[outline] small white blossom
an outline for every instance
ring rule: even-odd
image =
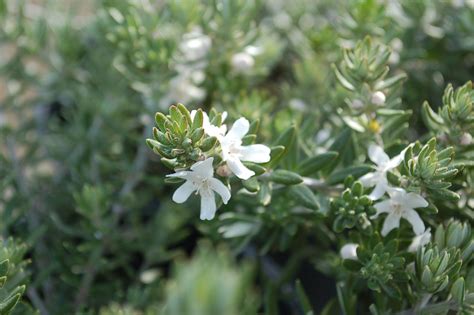
[[[190,75],[186,73],[182,73],[184,74],[179,74],[170,80],[169,86],[169,90],[166,96],[161,100],[161,104],[163,108],[167,107],[171,104],[178,102],[183,103],[189,103],[189,102],[202,100],[206,96],[206,91],[195,84]]]
[[[182,40],[179,46],[179,49],[187,62],[197,61],[205,57],[208,53],[211,47],[211,38],[208,36],[203,34],[199,28],[197,28],[192,31],[183,35]]]
[[[223,161],[226,161],[227,165],[234,174],[238,177],[245,180],[256,174],[254,172],[245,167],[242,161],[246,161],[258,163],[265,163],[270,161],[270,148],[261,144],[254,144],[246,146],[242,146],[242,138],[249,132],[249,121],[244,118],[240,118],[234,123],[232,127],[225,136],[218,138],[221,146]]]
[[[422,234],[425,230],[425,226],[419,215],[414,209],[428,206],[428,202],[421,196],[415,193],[408,193],[404,190],[400,188],[392,188],[388,191],[390,199],[379,202],[374,205],[377,211],[377,213],[371,218],[373,219],[384,213],[388,213],[388,215],[385,219],[381,233],[385,237],[393,228],[398,228],[400,224],[400,220],[402,217],[408,221],[412,226],[413,230],[416,235]]]
[[[412,242],[408,248],[408,251],[411,252],[416,252],[419,248],[424,246],[430,242],[431,240],[431,235],[430,228],[427,228],[426,231],[421,234],[414,237],[412,241]]]
[[[403,49],[403,42],[398,38],[394,38],[389,44],[392,50],[388,62],[393,65],[398,64],[400,60],[400,54]]]
[[[340,252],[340,256],[344,259],[349,259],[356,260],[358,259],[357,254],[357,249],[359,245],[354,243],[347,243],[341,248]]]
[[[231,64],[234,71],[238,73],[248,73],[254,67],[255,61],[252,55],[246,52],[241,52],[233,55],[231,59]]]
[[[376,105],[379,106],[381,106],[385,104],[386,98],[385,94],[383,92],[379,91],[375,92],[374,92],[371,97],[371,102]]]
[[[398,155],[391,159],[389,157],[383,150],[381,147],[374,144],[370,144],[368,150],[368,155],[371,161],[377,165],[375,172],[368,173],[359,179],[365,187],[369,187],[376,186],[372,192],[369,196],[372,200],[376,200],[383,196],[384,194],[389,188],[388,180],[386,175],[388,171],[397,167],[401,162],[404,156],[405,150]]]
[[[212,136],[219,138],[223,136],[226,132],[228,127],[224,124],[219,127],[211,124],[209,117],[206,112],[203,112],[203,128],[205,132],[207,135]],[[197,111],[196,110],[192,110],[190,114],[193,121]],[[224,122],[227,117],[227,113],[226,111],[222,113],[222,122],[223,120]]]
[[[184,203],[194,191],[201,196],[201,209],[200,216],[201,220],[210,220],[214,218],[217,209],[216,205],[214,192],[219,194],[224,204],[227,204],[231,196],[230,190],[220,181],[213,177],[214,173],[213,165],[213,158],[211,157],[203,161],[197,162],[190,167],[191,171],[180,171],[166,176],[169,177],[175,177],[187,180],[174,192],[172,199],[177,203]]]

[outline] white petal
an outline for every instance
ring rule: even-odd
[[[347,243],[341,248],[340,253],[341,257],[344,259],[350,259],[357,260],[357,251],[356,253],[357,247],[360,245],[352,243]]]
[[[238,158],[230,156],[227,160],[227,164],[228,166],[235,175],[240,178],[246,180],[256,174],[243,165],[243,164]]]
[[[385,200],[375,204],[374,206],[377,211],[375,215],[370,218],[374,219],[376,218],[382,213],[388,213],[392,212],[392,209],[390,200]]]
[[[431,235],[430,228],[428,228],[423,234],[415,236],[412,241],[412,242],[408,248],[408,251],[411,252],[415,252],[419,249],[418,248],[422,247],[427,244],[431,241]]]
[[[384,152],[383,148],[377,145],[373,144],[371,144],[368,149],[368,152],[370,160],[379,166],[387,164],[390,160],[388,155]]]
[[[174,177],[186,179],[190,177],[189,176],[193,173],[192,172],[186,171],[182,171],[178,172],[171,174],[166,175],[166,177]]]
[[[389,232],[395,228],[398,228],[400,224],[400,216],[394,213],[390,213],[386,218],[384,222],[383,227],[381,233],[382,236],[386,236]]]
[[[404,152],[406,151],[403,151],[403,152],[393,158],[387,162],[386,167],[385,165],[385,170],[390,170],[396,167],[400,164],[404,157]]]
[[[233,125],[225,137],[231,139],[241,139],[248,133],[250,124],[248,120],[247,119],[242,117],[235,121]]]
[[[374,186],[377,182],[380,176],[380,173],[378,172],[372,172],[364,175],[360,178],[358,179],[362,184],[365,187],[370,187]]]
[[[423,197],[415,193],[411,193],[413,192],[406,194],[405,199],[404,205],[410,208],[418,208],[427,207],[429,204]]]
[[[213,219],[215,215],[216,209],[215,197],[213,192],[209,190],[210,191],[201,192],[201,206],[200,219],[203,220],[209,220]]]
[[[213,176],[214,172],[213,165],[212,167],[213,161],[213,157],[210,157],[203,161],[201,161],[197,162],[190,167],[191,170],[197,175],[201,176],[205,178],[209,178]]]
[[[406,195],[407,195],[406,191],[404,189],[396,187],[393,187],[387,186],[387,191],[391,199],[396,202],[400,204],[404,204]]]
[[[242,156],[241,159],[243,161],[248,161],[258,163],[265,163],[269,161],[270,161],[270,152],[271,152],[270,148],[264,145],[260,144],[252,144],[254,145],[244,146],[240,147],[240,152]]]
[[[179,187],[174,193],[172,198],[174,202],[178,203],[182,203],[186,201],[192,193],[192,192],[196,190],[194,186],[191,181],[187,181]]]
[[[417,212],[415,210],[411,209],[405,209],[405,210],[402,215],[412,226],[413,230],[416,235],[420,235],[421,234],[425,231],[425,227],[424,223]]]
[[[370,199],[375,200],[379,199],[384,195],[387,190],[388,183],[386,179],[380,179],[373,190],[369,195]]]
[[[221,197],[224,204],[227,204],[231,196],[231,194],[228,188],[219,180],[215,178],[211,178],[210,180],[209,178],[209,184],[212,190],[219,194]]]
[[[213,126],[210,124],[210,120],[206,112],[203,111],[203,119],[202,126],[206,133],[209,131],[210,131],[210,126]]]
[[[218,127],[214,125],[209,124],[205,129],[206,134],[212,137],[212,136],[218,138],[218,139],[224,135],[226,130],[226,126],[224,125]]]

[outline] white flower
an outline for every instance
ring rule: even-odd
[[[216,205],[214,192],[220,195],[224,204],[227,204],[231,196],[230,190],[220,181],[213,177],[214,172],[213,165],[213,159],[212,157],[196,163],[191,166],[191,171],[180,171],[176,173],[167,175],[167,177],[177,177],[187,180],[174,192],[172,199],[177,203],[182,203],[186,201],[193,192],[195,192],[201,196],[201,209],[200,216],[201,220],[210,220],[214,218],[216,210]]]
[[[347,243],[341,248],[340,252],[340,256],[344,259],[349,259],[356,260],[358,259],[357,255],[357,251],[356,251],[359,245],[354,243]]]
[[[211,47],[211,38],[208,36],[203,34],[199,28],[197,28],[192,31],[183,35],[182,39],[183,39],[179,46],[179,48],[185,59],[185,61],[190,62],[199,60],[205,57],[209,51]]]
[[[373,219],[382,213],[388,213],[388,215],[385,219],[381,233],[384,237],[393,229],[399,227],[401,217],[405,218],[412,226],[413,230],[416,235],[422,234],[425,230],[425,226],[418,213],[413,209],[428,206],[428,202],[420,195],[413,193],[408,193],[404,190],[400,188],[390,188],[388,192],[390,197],[390,199],[379,202],[374,205],[377,211],[377,213],[371,218]]]
[[[388,181],[386,175],[388,171],[397,167],[401,162],[404,156],[405,150],[398,155],[391,159],[389,157],[383,150],[381,147],[374,144],[370,144],[368,150],[368,154],[371,161],[377,165],[376,170],[377,171],[366,174],[359,179],[365,187],[369,187],[376,186],[372,192],[369,196],[372,200],[376,200],[383,196],[385,192],[387,192],[389,188]]]
[[[431,235],[430,228],[427,228],[426,231],[421,234],[414,237],[412,241],[412,242],[408,248],[408,251],[411,252],[416,252],[419,248],[424,246],[430,242],[431,240]]]
[[[200,87],[196,86],[192,79],[192,77],[187,74],[179,74],[171,79],[169,85],[169,90],[166,96],[161,100],[162,107],[167,107],[171,104],[177,102],[183,103],[185,104],[194,101],[202,100],[206,96],[206,91]]]
[[[379,91],[375,92],[374,92],[371,97],[371,102],[376,105],[379,106],[381,106],[385,104],[386,98],[385,94],[383,92]]]
[[[227,130],[227,126],[223,124],[219,127],[211,124],[209,117],[206,112],[203,111],[203,128],[206,134],[210,136],[213,136],[217,138],[223,137]],[[222,122],[224,122],[227,117],[227,113],[225,110],[222,114]],[[190,114],[192,119],[194,120],[194,118],[197,112],[196,110],[192,110]]]
[[[238,73],[248,73],[253,67],[255,63],[255,61],[252,55],[246,52],[241,52],[233,55],[231,59],[231,64],[234,71]]]
[[[221,146],[223,161],[227,161],[227,165],[234,174],[238,177],[245,180],[256,174],[254,172],[245,167],[241,161],[246,161],[258,163],[264,163],[270,161],[270,148],[261,144],[255,144],[246,146],[242,146],[242,138],[249,132],[249,121],[244,118],[240,118],[235,122],[230,130],[225,136],[218,138]]]

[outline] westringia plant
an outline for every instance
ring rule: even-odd
[[[427,315],[474,314],[474,138],[474,53],[474,2],[470,0],[435,1],[431,0],[121,0],[81,1],[63,0],[0,0],[0,315],[96,315],[316,315]]]
[[[292,127],[280,135],[273,147],[256,143],[259,120],[251,122],[241,116],[227,128],[227,112],[220,113],[213,109],[209,114],[201,109],[190,111],[182,104],[170,106],[168,115],[158,112],[155,117],[157,127],[153,128],[153,139],[147,139],[148,146],[161,157],[161,162],[176,173],[168,174],[166,182],[180,184],[171,198],[177,203],[185,203],[193,193],[200,198],[200,219],[213,220],[220,205],[225,206],[217,219],[216,228],[227,239],[244,238],[246,243],[253,239],[267,251],[275,243],[284,249],[289,237],[297,237],[299,228],[311,231],[327,220],[340,247],[340,257],[344,272],[336,275],[339,305],[329,304],[323,312],[330,314],[338,309],[347,314],[356,314],[358,295],[369,295],[373,299],[368,309],[372,314],[401,313],[443,314],[452,311],[467,313],[474,311],[473,271],[471,264],[474,247],[469,221],[473,218],[472,210],[460,207],[461,197],[470,203],[473,197],[470,192],[474,122],[474,95],[471,82],[456,90],[449,86],[443,98],[444,105],[436,115],[426,103],[423,108],[425,120],[435,133],[425,142],[404,143],[399,137],[407,128],[411,112],[398,109],[401,100],[397,95],[403,75],[388,77],[387,63],[390,53],[386,47],[375,44],[367,37],[353,49],[344,52],[344,58],[339,66],[334,67],[337,79],[347,91],[346,108],[340,108],[341,118],[353,132],[346,128],[328,148],[327,152],[315,155],[301,156],[297,138],[297,129]],[[341,157],[365,146],[369,163],[353,161],[346,167],[337,168]],[[274,234],[275,224],[279,225],[280,234]],[[334,273],[337,269],[337,259],[333,258]],[[317,263],[317,252],[310,259]],[[453,145],[461,145],[458,153]]]

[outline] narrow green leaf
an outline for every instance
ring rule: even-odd
[[[314,313],[308,298],[305,292],[300,280],[298,278],[296,281],[296,291],[298,298],[303,310],[305,315],[313,315]]]
[[[465,282],[463,277],[459,277],[453,284],[450,292],[453,298],[459,304],[457,305],[462,305],[464,301],[465,291]]]
[[[215,137],[209,137],[202,141],[200,147],[203,152],[206,152],[210,150],[214,147],[217,142],[217,138]]]
[[[313,174],[322,169],[338,157],[338,153],[333,151],[329,151],[309,158],[303,161],[300,165],[299,170],[300,174],[304,176],[308,176]]]
[[[374,170],[372,165],[363,164],[363,165],[354,166],[350,166],[346,168],[336,171],[330,175],[328,179],[327,180],[328,185],[332,185],[344,182],[345,178],[350,175],[354,177],[354,178],[358,178],[367,173]]]
[[[193,120],[192,127],[193,130],[199,128],[201,128],[203,125],[203,113],[201,109],[198,109],[196,112],[196,113]]]
[[[300,185],[296,185],[290,186],[289,191],[290,195],[293,197],[296,202],[304,206],[305,207],[316,210],[319,209],[319,205],[316,198],[310,188],[303,184],[298,184]]]
[[[341,85],[345,88],[350,91],[355,91],[355,88],[352,83],[349,82],[343,75],[335,65],[332,65],[332,67],[336,76],[337,79]]]
[[[274,182],[286,185],[293,185],[298,184],[303,182],[303,178],[298,174],[297,173],[286,170],[274,170],[270,175],[270,179]]]
[[[254,176],[247,180],[242,181],[243,186],[249,191],[252,192],[258,192],[260,189],[260,185],[256,177]]]
[[[168,119],[163,113],[159,112],[158,111],[155,115],[155,121],[157,125],[160,130],[160,131],[164,132],[166,131],[165,122],[169,120]]]

